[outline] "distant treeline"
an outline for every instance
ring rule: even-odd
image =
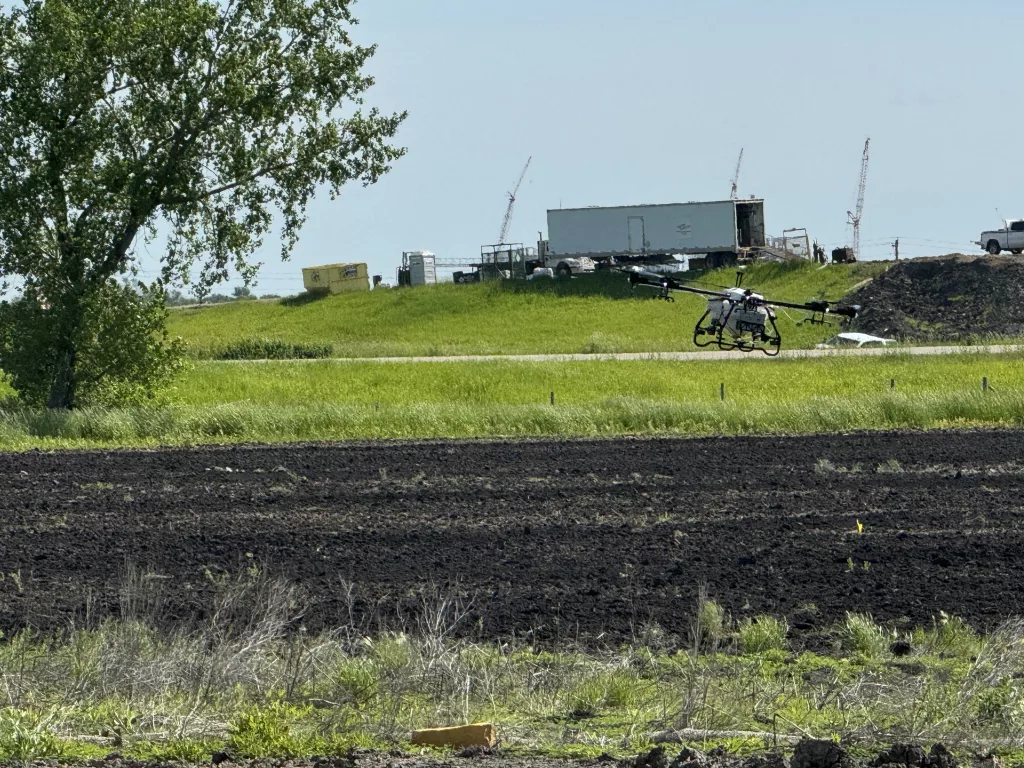
[[[255,300],[257,296],[247,287],[242,286],[233,288],[232,295],[228,295],[216,293],[192,295],[187,295],[178,290],[169,290],[166,295],[166,306],[181,306],[195,304],[217,304],[238,301]],[[276,294],[264,294],[258,298],[265,299],[276,299],[281,297]]]

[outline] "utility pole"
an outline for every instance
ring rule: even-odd
[[[894,249],[895,253],[895,260],[899,262],[899,238],[897,238],[893,244]]]

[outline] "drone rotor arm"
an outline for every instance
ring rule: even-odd
[[[684,292],[713,297],[724,297],[724,293],[697,288],[683,284],[669,277],[654,273],[629,271],[627,272],[631,285],[655,288],[664,290]]]
[[[857,317],[861,309],[861,306],[840,306],[831,302],[823,301],[813,301],[802,304],[774,301],[765,300],[765,304],[777,307],[799,310],[822,314],[831,314],[838,315],[852,319]]]
[[[858,316],[862,308],[860,305],[853,305],[849,306],[830,308],[829,313],[842,316],[852,320]]]

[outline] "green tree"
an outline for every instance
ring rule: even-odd
[[[212,292],[211,286],[201,281],[194,285],[193,294],[196,303],[204,304]]]
[[[18,287],[48,309],[37,316],[54,356],[47,405],[63,408],[75,407],[81,383],[83,328],[96,326],[87,313],[103,303],[111,280],[133,272],[137,241],[163,242],[160,284],[213,285],[234,268],[248,284],[260,266],[252,257],[277,221],[283,259],[291,252],[304,221],[306,204],[324,186],[333,198],[347,181],[375,183],[405,151],[390,144],[405,116],[363,109],[364,94],[374,81],[362,71],[376,48],[353,43],[350,0],[26,0],[0,14],[0,291]]]
[[[83,321],[72,340],[77,356],[75,376],[76,402],[80,405],[138,404],[154,398],[184,365],[181,339],[169,339],[165,328],[166,313],[164,293],[160,287],[116,282],[111,280],[100,290],[90,292],[83,307]],[[59,359],[57,345],[61,339],[54,326],[61,321],[59,314],[52,312],[41,297],[30,289],[16,301],[0,303],[0,367],[25,403],[38,406],[47,404]]]

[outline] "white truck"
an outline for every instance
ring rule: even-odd
[[[1009,251],[1016,256],[1024,252],[1024,219],[1006,221],[1003,229],[982,232],[980,238],[981,239],[975,243],[992,255],[998,255],[1003,251]]]
[[[558,276],[569,276],[594,272],[596,268],[595,262],[591,258],[585,257],[580,257],[554,256],[548,255],[544,263],[553,270],[554,274]]]
[[[587,257],[576,257],[554,256],[546,251],[547,241],[540,240],[536,253],[531,253],[526,262],[526,271],[528,279],[535,276],[540,277],[546,276],[569,277],[581,274],[593,273],[596,269],[595,261]]]

